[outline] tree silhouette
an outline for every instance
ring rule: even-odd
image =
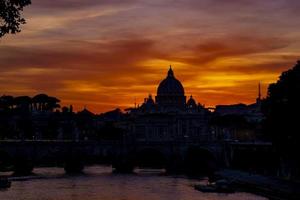
[[[39,94],[35,96],[32,99],[33,106],[34,110],[43,111],[52,111],[56,108],[59,108],[60,106],[59,104],[60,100],[55,97],[52,97],[45,94]]]
[[[0,37],[4,36],[6,34],[10,33],[14,34],[20,32],[20,25],[26,23],[25,19],[21,16],[21,11],[23,11],[23,8],[28,5],[31,4],[31,0],[1,0],[0,3]]]
[[[40,111],[44,111],[46,106],[46,103],[48,99],[48,95],[44,94],[39,94],[35,96],[32,99],[32,101],[34,105],[34,109]]]
[[[300,150],[299,146],[300,138],[300,120],[299,116],[300,110],[300,61],[298,61],[296,65],[291,69],[282,73],[279,79],[276,83],[270,85],[268,89],[268,95],[265,101],[263,102],[262,109],[266,117],[265,124],[265,130],[268,135],[272,140],[275,146],[281,154],[283,156],[288,160],[292,161],[292,168],[296,168],[296,166],[300,166],[300,159],[295,156],[294,153]],[[300,174],[298,169],[297,172],[291,172],[298,177]]]
[[[13,108],[14,101],[14,97],[12,96],[8,96],[4,95],[0,97],[0,108],[5,109],[3,110],[8,110]]]
[[[46,110],[51,111],[52,111],[57,108],[60,108],[59,102],[61,101],[55,97],[53,97],[49,96],[47,100],[47,103]]]
[[[30,97],[28,96],[17,96],[19,97],[15,97],[14,100],[14,104],[16,107],[17,108],[23,111],[30,111],[31,109],[31,101],[32,101]]]

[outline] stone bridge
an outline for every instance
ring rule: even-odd
[[[265,143],[215,142],[186,142],[164,141],[159,142],[143,141],[136,142],[114,141],[90,141],[46,140],[27,140],[23,141],[17,140],[8,140],[4,141],[0,141],[0,171],[7,169],[13,170],[17,174],[27,174],[31,172],[35,166],[63,166],[66,172],[80,172],[83,168],[85,164],[93,164],[97,163],[110,164],[116,171],[123,172],[131,172],[135,167],[146,168],[163,168],[170,173],[181,173],[183,172],[192,174],[203,173],[207,174],[212,172],[221,166],[225,166],[229,167],[234,166],[240,167],[251,166],[251,162],[263,162],[265,156],[273,155],[273,149],[271,143]]]
[[[29,173],[33,170],[34,166],[63,166],[67,172],[77,172],[83,169],[84,164],[100,163],[111,164],[116,171],[125,172],[131,172],[135,167],[154,168],[164,168],[170,172],[179,172],[190,167],[191,172],[198,168],[203,168],[203,170],[214,169],[220,164],[223,156],[222,146],[216,143],[211,143],[205,142],[201,143],[173,142],[141,142],[87,141],[76,141],[58,140],[52,141],[40,140],[27,140],[23,141],[17,140],[8,140],[4,141],[0,141],[0,170],[9,165],[15,173],[24,174]]]

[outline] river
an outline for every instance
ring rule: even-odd
[[[221,194],[207,193],[203,193],[194,189],[193,185],[200,182],[194,179],[189,179],[185,177],[166,176],[158,171],[153,171],[149,170],[137,171],[137,173],[128,175],[111,173],[111,168],[102,166],[86,167],[83,175],[73,176],[65,175],[63,168],[37,168],[33,171],[35,175],[27,178],[22,177],[23,180],[13,181],[11,188],[4,190],[0,190],[0,200],[266,200],[266,198],[247,193]]]

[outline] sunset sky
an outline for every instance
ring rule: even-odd
[[[197,101],[210,107],[217,104],[248,103],[254,102],[257,95],[257,84],[261,82],[264,96],[269,83],[276,81],[282,71],[292,67],[299,58],[300,40],[300,0],[103,0],[32,0],[32,5],[26,7],[23,14],[28,23],[22,26],[22,32],[16,35],[8,35],[0,39],[0,95],[32,95],[43,93],[55,96],[62,100],[62,105],[73,105],[77,111],[85,107],[96,113],[107,111],[118,107],[123,108],[134,106],[135,98],[138,104],[151,93],[155,97],[158,84],[165,76],[171,63],[176,76],[183,84],[187,96],[192,94]]]

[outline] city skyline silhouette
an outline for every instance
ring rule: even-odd
[[[32,103],[35,101],[33,100],[40,97],[38,96],[44,96],[45,102],[48,102],[47,98],[50,98],[50,102],[54,97],[54,102],[58,102],[59,106],[54,106],[51,110],[55,109],[59,109],[60,110],[64,107],[69,107],[71,106],[73,111],[78,112],[84,110],[88,110],[94,113],[95,114],[99,114],[111,111],[117,109],[121,109],[121,111],[126,111],[126,109],[135,108],[141,106],[147,98],[147,96],[152,98],[152,96],[156,96],[156,94],[159,90],[159,86],[155,86],[156,91],[153,92],[155,93],[148,93],[148,95],[145,93],[143,98],[137,100],[137,98],[134,98],[134,102],[128,103],[128,106],[120,107],[120,105],[112,105],[112,107],[108,110],[104,110],[98,113],[93,111],[89,109],[90,105],[85,103],[83,107],[76,107],[78,108],[73,110],[73,104],[67,105],[69,104],[65,104],[61,101],[60,97],[55,97],[47,96],[49,95],[45,92],[33,94],[32,96],[26,94],[18,96],[14,96],[7,94],[1,94],[2,98],[11,97],[15,98],[16,99],[22,99],[21,102],[25,97],[25,101]],[[255,102],[255,100],[259,99],[263,99],[266,95],[263,94],[261,88],[261,82],[260,82],[256,85],[258,85],[256,93],[256,98],[254,98],[248,103],[238,101],[231,104],[223,104],[222,102],[219,104],[211,106],[208,106],[202,103],[200,97],[200,100],[191,93],[189,95],[189,91],[185,91],[186,99],[184,102],[185,104],[188,103],[188,99],[191,98],[195,99],[198,103],[211,110],[214,110],[217,106],[230,105],[247,104],[251,104]],[[170,64],[168,73],[169,74],[171,69],[172,75],[173,73],[173,68]],[[160,82],[160,83],[165,80],[163,78]],[[43,109],[40,106],[39,109]],[[34,109],[37,110],[37,107]],[[17,101],[19,100],[15,100],[13,101]]]

